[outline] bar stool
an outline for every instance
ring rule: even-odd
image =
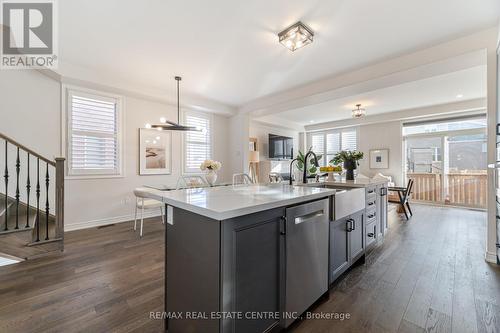
[[[244,173],[241,173],[237,174],[233,174],[232,186],[233,185],[252,184],[253,184],[253,182],[251,178],[248,174]]]

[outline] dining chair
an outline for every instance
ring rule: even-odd
[[[199,175],[191,175],[189,176],[181,176],[179,177],[176,185],[176,189],[187,188],[205,187],[209,186],[209,185],[205,178]]]
[[[140,237],[143,237],[143,232],[144,210],[160,209],[162,219],[162,223],[165,224],[164,204],[160,201],[152,199],[147,198],[146,192],[140,189],[135,189],[134,194],[136,198],[135,208],[134,231],[136,231],[137,227],[137,219],[138,209],[142,210],[141,211],[140,224]]]
[[[253,182],[251,178],[248,174],[244,173],[239,173],[237,174],[233,174],[232,183],[234,185],[253,184]]]
[[[275,172],[271,172],[270,174],[269,172],[269,181],[272,183],[280,183],[284,181],[284,180],[281,174]]]
[[[409,218],[408,213],[409,212],[411,217],[412,216],[413,216],[409,201],[412,192],[414,181],[413,179],[409,179],[406,187],[388,187],[388,191],[391,192],[396,192],[398,196],[398,200],[390,199],[389,198],[389,202],[399,204],[402,209],[404,214],[405,214],[407,220],[409,220]]]

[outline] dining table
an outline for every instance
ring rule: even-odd
[[[233,184],[230,182],[221,182],[212,185],[204,184],[195,185],[189,186],[183,186],[179,187],[162,184],[153,184],[143,185],[143,187],[150,188],[162,191],[168,191],[184,189],[193,188],[205,188],[214,187],[229,186]]]

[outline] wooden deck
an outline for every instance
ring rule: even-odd
[[[437,332],[500,332],[500,268],[484,262],[485,212],[414,205],[414,217],[407,222],[391,214],[390,219],[391,230],[385,241],[368,256],[366,265],[355,267],[331,290],[329,299],[314,307],[313,312],[341,312],[350,314],[350,320],[306,320],[293,326],[292,332],[421,332],[425,330]],[[162,332],[163,321],[150,319],[150,311],[163,311],[163,282],[164,256],[163,225],[157,219],[145,222],[145,234],[142,240],[133,232],[131,222],[103,228],[70,232],[66,234],[65,253],[0,268],[0,332]]]

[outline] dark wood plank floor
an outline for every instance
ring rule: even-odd
[[[390,232],[383,244],[375,249],[367,258],[367,263],[352,270],[331,290],[329,299],[319,304],[313,311],[317,313],[349,313],[350,320],[305,320],[293,326],[293,332],[500,332],[500,268],[484,263],[485,213],[467,210],[420,206],[414,205],[415,217],[407,223],[392,215]],[[163,311],[163,262],[164,258],[163,225],[157,220],[149,220],[145,225],[145,235],[140,241],[128,222],[105,228],[71,232],[66,234],[66,250],[64,254],[0,268],[0,332],[160,332],[163,328],[163,321],[149,319],[150,311]]]

